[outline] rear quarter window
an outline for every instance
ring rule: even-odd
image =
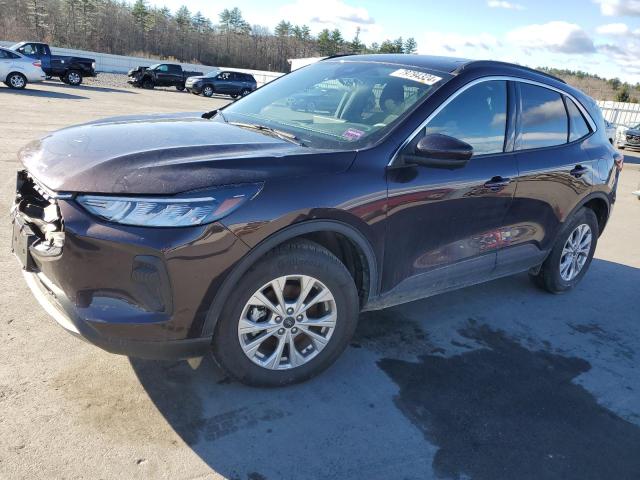
[[[521,100],[520,133],[516,143],[516,149],[521,150],[538,148],[561,145],[567,143],[569,123],[567,114],[562,97],[558,92],[539,86],[524,83],[520,83]]]
[[[582,114],[576,104],[569,97],[565,97],[566,104],[569,116],[570,127],[569,136],[569,141],[572,142],[580,139],[588,135],[591,131]]]

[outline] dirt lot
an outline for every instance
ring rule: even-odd
[[[312,479],[328,478],[399,479],[457,478],[464,479],[640,479],[640,295],[640,202],[630,194],[640,183],[640,158],[628,155],[613,217],[600,241],[590,273],[573,293],[557,297],[533,289],[524,274],[364,316],[355,339],[337,364],[321,377],[296,387],[273,390],[251,389],[229,381],[206,358],[195,371],[185,362],[148,362],[107,354],[68,335],[45,314],[28,291],[10,249],[8,212],[14,189],[17,150],[29,140],[62,127],[106,116],[153,112],[209,110],[221,105],[225,99],[206,99],[170,90],[147,91],[95,86],[74,88],[51,82],[17,93],[0,86],[0,154],[1,206],[5,228],[0,229],[0,341],[0,479],[62,478],[113,479],[155,478]]]

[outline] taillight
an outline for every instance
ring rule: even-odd
[[[38,60],[38,61],[33,62],[33,65],[37,67],[41,67],[41,61]]]
[[[614,161],[616,165],[617,170],[620,171],[623,169],[624,161],[624,155],[618,152],[614,155]]]

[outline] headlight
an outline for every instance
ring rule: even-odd
[[[95,70],[96,68],[96,62],[92,62],[92,69]]]
[[[78,195],[76,199],[87,211],[107,221],[128,225],[148,227],[183,227],[199,225],[213,222],[232,212],[245,202],[255,197],[262,187],[258,184],[245,184],[236,186],[197,191],[182,195],[170,197],[123,197],[96,195]]]

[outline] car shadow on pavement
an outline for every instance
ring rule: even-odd
[[[625,154],[624,157],[624,163],[627,164],[635,164],[640,165],[640,156],[634,156]]]
[[[38,97],[53,98],[75,100],[87,100],[88,97],[60,92],[45,90],[40,90],[36,89],[29,85],[26,89],[22,90],[18,90],[6,88],[0,88],[0,94],[11,94],[27,96]]]
[[[247,479],[264,478],[380,478],[567,479],[638,478],[640,460],[640,381],[635,382],[636,347],[640,347],[637,288],[640,283],[640,269],[596,259],[582,283],[569,295],[549,295],[534,288],[523,274],[377,312],[364,313],[353,341],[336,365],[320,376],[301,385],[277,389],[253,389],[229,380],[208,357],[193,371],[186,362],[155,362],[130,359],[133,369],[154,404],[187,445],[216,472],[229,478]],[[637,409],[624,418],[605,407],[591,390],[604,384],[608,396]],[[614,371],[615,382],[598,377]],[[585,375],[592,380],[590,389],[583,387]]]

